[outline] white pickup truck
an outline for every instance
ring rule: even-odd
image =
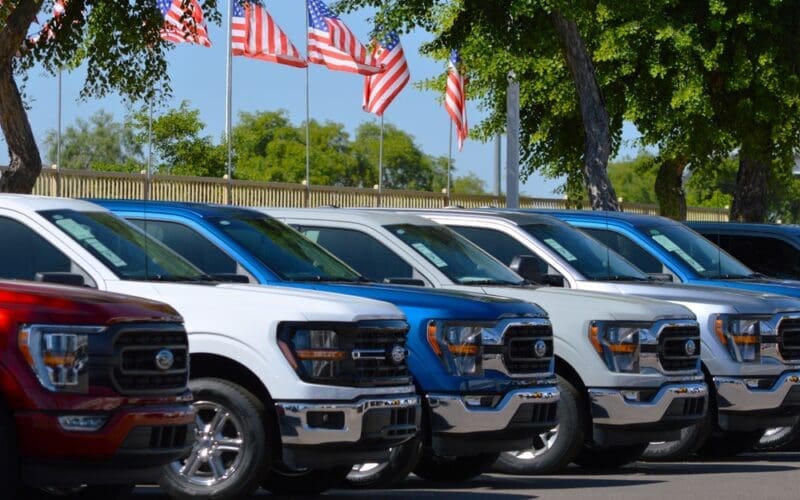
[[[182,315],[189,335],[192,389],[198,414],[196,438],[192,453],[166,468],[161,485],[176,498],[242,498],[262,485],[275,493],[296,494],[321,492],[345,478],[354,463],[387,460],[389,448],[415,437],[419,427],[419,403],[404,359],[407,324],[402,313],[392,304],[350,296],[286,288],[216,283],[157,241],[98,206],[78,200],[0,194],[0,277],[71,284],[165,301]],[[155,388],[170,376],[168,368],[162,377],[134,374],[132,383]],[[381,376],[374,376],[376,341],[389,353],[381,361]],[[372,351],[368,366],[360,366],[358,350],[363,343]]]
[[[266,213],[292,225],[370,279],[506,296],[540,304],[548,313],[553,326],[555,367],[561,393],[558,426],[540,436],[533,449],[502,453],[497,465],[518,473],[545,473],[559,471],[571,462],[593,467],[614,467],[636,459],[651,440],[678,439],[680,431],[704,419],[707,403],[707,390],[699,365],[700,329],[692,313],[684,307],[662,301],[592,292],[531,286],[497,260],[447,228],[418,216],[378,211],[331,209],[262,209]]]

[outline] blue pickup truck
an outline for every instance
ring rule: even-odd
[[[756,271],[770,277],[785,279],[800,280],[800,225],[738,223],[728,222],[692,222],[687,225]]]
[[[358,464],[348,477],[351,487],[383,487],[396,483],[413,470],[419,476],[434,480],[464,480],[479,474],[495,461],[499,452],[530,448],[535,437],[556,425],[559,392],[554,374],[552,327],[544,310],[530,303],[483,295],[437,291],[401,285],[372,284],[318,245],[277,220],[247,209],[182,203],[101,200],[96,202],[142,228],[216,279],[305,288],[376,299],[393,303],[406,314],[410,329],[408,336],[408,363],[424,401],[421,438],[392,449],[389,462]],[[406,354],[375,352],[375,357]]]

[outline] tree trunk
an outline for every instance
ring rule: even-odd
[[[42,0],[20,0],[10,14],[4,27],[0,28],[0,126],[9,150],[10,163],[7,171],[0,173],[0,192],[31,193],[43,165],[18,87],[14,79],[13,60],[20,48],[34,19],[42,4]]]
[[[736,221],[762,223],[766,221],[767,213],[766,199],[767,193],[767,184],[770,162],[761,155],[752,155],[743,146],[739,156],[739,165],[731,210],[730,219]]]
[[[683,187],[683,174],[686,167],[686,161],[679,159],[662,159],[658,171],[655,182],[655,192],[659,205],[659,214],[679,221],[686,221],[687,211],[685,193]]]
[[[569,68],[577,91],[585,134],[585,142],[583,176],[592,209],[619,211],[619,206],[615,192],[608,176],[607,169],[611,146],[610,121],[596,77],[591,58],[574,21],[565,18],[561,13],[554,11],[551,15],[551,19],[562,43]]]

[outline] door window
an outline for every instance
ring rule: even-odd
[[[56,272],[68,273],[73,271],[71,260],[61,252],[57,248],[31,229],[18,221],[0,216],[0,235],[2,235],[2,244],[0,244],[0,278],[9,279],[34,280],[37,273]]]
[[[601,242],[624,257],[638,268],[647,273],[663,273],[663,266],[660,261],[648,253],[628,237],[610,230],[591,228],[582,228],[582,230]]]

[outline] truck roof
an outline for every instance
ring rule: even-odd
[[[385,211],[371,211],[359,209],[315,208],[299,208],[293,209],[264,207],[259,209],[277,218],[286,217],[301,217],[305,215],[312,218],[339,221],[358,222],[369,225],[382,225],[404,224],[427,225],[439,225],[421,216],[409,214],[402,214]]]
[[[634,227],[649,226],[655,223],[661,225],[680,225],[680,223],[671,219],[662,216],[639,214],[625,212],[607,211],[562,210],[536,209],[531,210],[523,209],[523,213],[534,213],[554,216],[559,218],[566,217],[582,219],[602,220],[607,219],[626,223]]]
[[[237,213],[243,216],[253,216],[254,209],[228,205],[207,204],[192,202],[156,201],[132,200],[102,199],[90,199],[89,201],[98,203],[113,210],[122,210],[141,211],[148,209],[185,215],[190,215],[201,218],[218,216],[222,214],[230,215],[232,213]]]
[[[68,198],[4,193],[0,195],[0,207],[22,212],[63,209],[70,209],[86,211],[105,211],[105,209],[86,201]]]

